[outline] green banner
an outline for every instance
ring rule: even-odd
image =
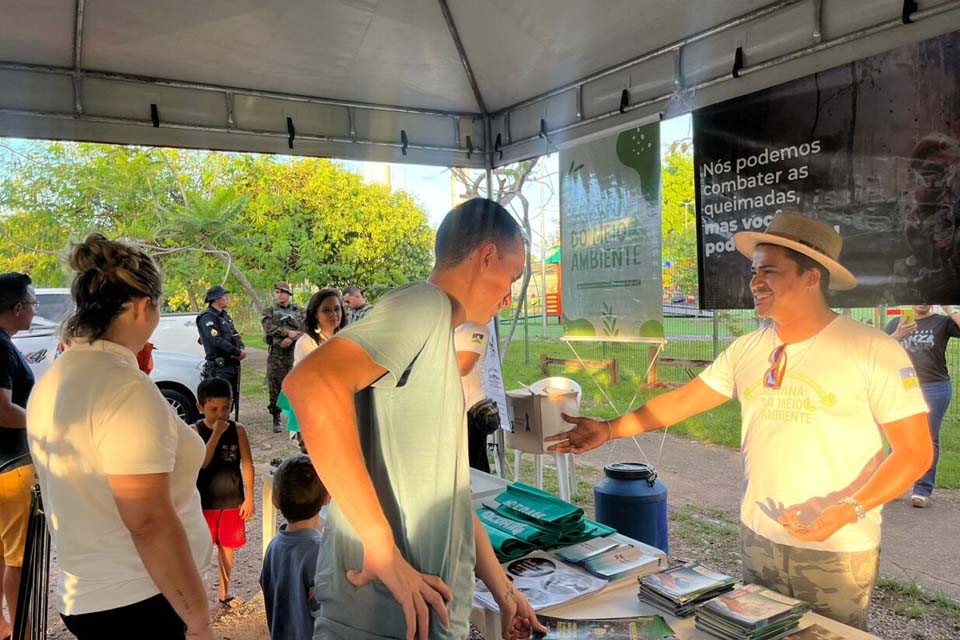
[[[598,341],[659,339],[663,338],[660,191],[660,150],[659,123],[654,123],[560,151],[560,217],[562,252],[562,307],[566,337],[591,338]]]

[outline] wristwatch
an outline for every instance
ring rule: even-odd
[[[846,504],[852,506],[855,510],[857,516],[857,520],[859,521],[864,519],[866,515],[866,511],[864,509],[862,504],[858,501],[851,497],[845,497],[838,502],[841,504]]]

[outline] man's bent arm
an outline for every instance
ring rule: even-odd
[[[363,349],[349,340],[335,337],[313,352],[286,376],[282,386],[297,416],[304,442],[320,478],[358,536],[363,547],[363,567],[348,568],[347,579],[357,588],[377,579],[384,584],[403,610],[406,623],[406,639],[411,640],[414,636],[426,640],[429,627],[429,608],[434,609],[445,628],[450,625],[445,603],[452,598],[449,588],[437,577],[418,572],[403,558],[395,544],[392,530],[387,520],[364,462],[355,412],[354,395],[386,374],[387,370],[375,363]]]
[[[867,481],[852,497],[865,513],[894,499],[912,486],[916,479],[928,470],[933,460],[933,449],[926,414],[917,414],[903,419],[881,425],[891,448],[890,454]],[[787,511],[778,520],[792,536],[800,540],[817,542],[827,540],[839,529],[858,520],[860,515],[855,505],[847,503],[829,505],[810,525],[800,522],[797,514]]]
[[[913,486],[914,482],[929,469],[933,461],[933,446],[929,431],[927,414],[920,413],[894,422],[881,425],[891,449],[891,453],[868,480],[852,497],[861,504],[865,511],[869,511],[894,499]]]
[[[393,535],[364,462],[355,412],[354,395],[387,373],[384,368],[376,364],[362,348],[348,340],[336,338],[326,343],[322,350],[315,350],[286,376],[283,386],[299,422],[302,436],[312,461],[331,496],[359,536],[365,548],[391,548],[394,544]]]
[[[522,638],[532,637],[534,631],[547,632],[546,628],[538,621],[533,609],[523,594],[514,588],[513,584],[507,577],[495,554],[486,531],[475,512],[473,516],[476,558],[475,574],[488,588],[501,610],[501,629],[503,638],[513,637]]]

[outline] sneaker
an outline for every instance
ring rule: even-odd
[[[928,506],[930,500],[929,496],[925,496],[917,494],[911,495],[911,503],[913,507],[920,508],[924,508]]]
[[[279,416],[273,416],[273,433],[283,433],[283,428],[281,424]]]

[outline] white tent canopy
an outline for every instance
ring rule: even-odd
[[[0,0],[0,135],[305,155],[454,166],[495,167],[555,150],[560,145],[720,101],[925,38],[960,29],[960,0],[921,0],[915,9],[908,0],[427,0],[135,0]]]

